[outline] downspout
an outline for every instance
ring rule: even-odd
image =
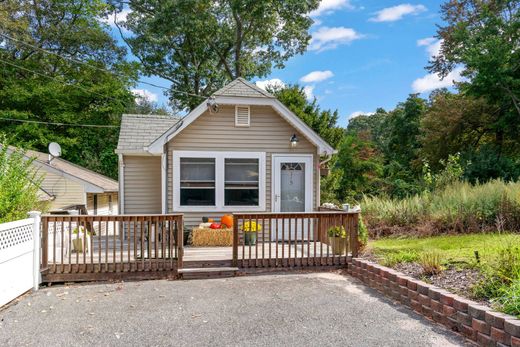
[[[118,214],[125,214],[124,207],[124,165],[124,159],[122,154],[119,154],[119,183],[118,210]]]

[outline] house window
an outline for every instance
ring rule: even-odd
[[[210,152],[188,151],[173,151],[173,206],[175,211],[181,212],[200,211],[224,212],[247,211],[265,211],[265,152]]]
[[[97,215],[98,213],[98,195],[96,194],[94,194],[93,199],[93,205],[94,211],[94,215]]]
[[[248,106],[236,106],[235,109],[235,126],[238,127],[249,127],[250,125],[250,107]]]
[[[225,187],[224,198],[225,206],[258,206],[259,202],[259,159],[250,159],[230,158],[225,160]]]
[[[180,158],[180,206],[211,206],[215,205],[215,158]]]
[[[111,193],[108,197],[108,199],[109,213],[112,214],[113,212],[113,202]]]

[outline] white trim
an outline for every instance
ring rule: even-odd
[[[161,200],[162,214],[166,214],[167,212],[167,168],[168,170],[167,161],[167,154],[166,152],[161,155]]]
[[[119,154],[118,164],[119,172],[119,185],[118,206],[118,213],[120,214],[124,214],[124,207],[125,195],[124,184],[125,178],[124,173],[125,175],[124,166],[124,156],[121,154]]]
[[[218,212],[265,211],[266,197],[266,152],[217,152],[195,151],[173,151],[172,157],[173,171],[172,183],[173,195],[173,206],[174,212]],[[180,179],[180,157],[203,158],[215,158],[215,206],[180,206]],[[224,206],[224,158],[245,158],[243,159],[255,158],[259,160],[259,206]]]
[[[276,99],[267,98],[241,97],[236,97],[216,96],[214,101],[218,104],[223,105],[262,105],[271,106],[283,118],[287,121],[299,132],[318,148],[320,155],[334,154],[337,151],[328,144],[305,123],[280,102]],[[162,135],[151,143],[146,149],[149,153],[156,154],[161,154],[163,150],[163,145],[170,141],[204,113],[207,109],[206,100],[187,115],[177,124],[172,127]],[[217,112],[214,116],[219,117]]]
[[[248,104],[247,106],[241,105],[235,105],[235,127],[250,127],[250,118],[251,116],[250,107]],[[239,116],[239,108],[246,108],[247,110],[247,123],[244,123],[242,124],[238,122]]]
[[[314,175],[315,171],[314,164],[314,156],[311,154],[295,154],[289,153],[287,154],[272,154],[271,175],[271,208],[272,212],[279,212],[279,205],[276,201],[277,190],[279,189],[280,177],[280,172],[277,168],[276,161],[283,160],[289,162],[300,162],[305,163],[306,167],[305,178],[305,212],[313,212],[314,182]]]

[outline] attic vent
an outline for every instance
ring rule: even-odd
[[[235,126],[240,127],[249,127],[250,125],[250,107],[248,106],[236,106],[235,111]]]

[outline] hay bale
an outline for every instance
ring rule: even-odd
[[[233,229],[221,229],[199,228],[194,228],[192,232],[192,246],[198,247],[219,246],[233,246]]]

